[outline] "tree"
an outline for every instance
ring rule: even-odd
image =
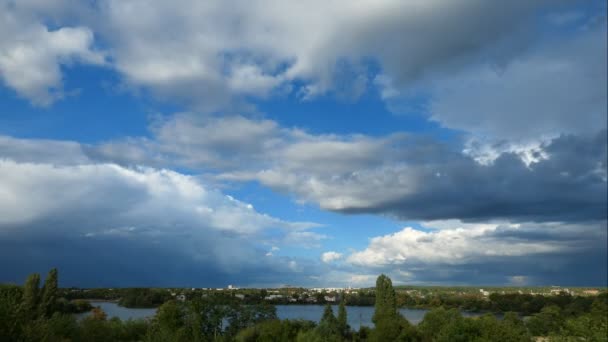
[[[105,321],[107,318],[107,314],[106,314],[101,307],[97,306],[91,310],[91,314],[88,318],[99,321]]]
[[[40,316],[51,317],[56,308],[57,295],[58,285],[58,272],[56,268],[52,268],[49,272],[45,281],[42,291],[40,306]]]
[[[433,340],[437,337],[441,330],[453,322],[462,319],[460,312],[456,309],[447,310],[441,307],[430,310],[426,313],[422,321],[418,326],[419,330],[426,340]]]
[[[530,332],[534,336],[545,336],[550,333],[559,331],[563,321],[561,314],[560,308],[554,305],[550,305],[542,309],[540,313],[536,314],[530,318],[527,322],[527,326]]]
[[[300,336],[299,341],[315,340],[315,338],[320,341],[322,341],[322,337],[317,336],[313,337],[306,333],[313,331],[315,325],[312,321],[296,320],[282,320],[275,319],[263,321],[240,331],[235,337],[235,342],[274,341],[296,341],[299,334]]]
[[[326,304],[320,323],[329,323],[334,324],[336,321],[336,319],[334,315],[333,310],[330,304]]]
[[[375,311],[372,320],[377,325],[380,321],[385,320],[394,319],[398,315],[396,305],[395,291],[394,290],[391,279],[383,274],[377,278],[376,285],[376,292]]]
[[[339,330],[343,337],[346,337],[348,333],[349,329],[349,327],[347,321],[347,312],[345,306],[344,300],[343,299],[340,303],[339,307],[338,312],[337,322]]]
[[[322,318],[317,329],[318,329],[321,334],[326,336],[329,335],[341,335],[339,331],[338,321],[334,315],[333,310],[330,304],[326,304]]]
[[[40,281],[40,274],[34,273],[29,275],[24,286],[23,293],[21,308],[21,312],[26,320],[31,320],[35,319],[38,314],[38,310],[40,299],[39,289]]]
[[[395,341],[400,335],[403,330],[409,328],[409,323],[399,314],[397,310],[395,292],[390,278],[383,274],[377,278],[376,285],[376,296],[375,311],[372,320],[375,324],[375,328],[370,336],[370,341]]]
[[[165,303],[159,307],[156,317],[157,322],[161,327],[170,331],[176,331],[184,325],[183,318],[183,314],[181,309],[178,303],[172,300]]]
[[[4,285],[0,284],[0,341],[13,341],[20,333],[20,318],[18,314],[21,311],[23,290],[22,287],[14,285]]]

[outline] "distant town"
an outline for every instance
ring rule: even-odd
[[[338,303],[344,299],[349,305],[364,306],[374,305],[374,288],[334,287],[322,287],[306,288],[287,285],[277,288],[256,288],[240,287],[229,283],[226,287],[178,288],[74,288],[63,289],[66,293],[66,297],[74,299],[88,299],[121,300],[123,305],[129,307],[145,307],[159,305],[167,300],[172,299],[183,302],[196,297],[212,295],[232,297],[247,302],[266,302],[276,304],[317,304]],[[398,304],[403,307],[425,307],[447,306],[464,307],[473,310],[485,310],[488,306],[483,302],[489,302],[491,296],[508,296],[519,295],[524,297],[579,296],[597,296],[607,289],[596,287],[565,287],[557,286],[535,287],[459,287],[421,286],[395,286]]]

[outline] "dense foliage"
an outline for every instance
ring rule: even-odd
[[[373,318],[374,328],[363,327],[356,332],[348,326],[345,300],[341,300],[336,316],[328,304],[319,323],[299,320],[278,320],[274,306],[258,300],[239,298],[227,293],[212,293],[181,300],[168,299],[162,290],[133,289],[120,292],[133,295],[122,300],[125,304],[138,306],[151,302],[163,302],[153,319],[122,321],[116,318],[109,319],[100,308],[94,308],[85,318],[79,319],[73,313],[89,310],[91,305],[81,300],[70,300],[57,286],[59,273],[53,268],[40,287],[40,275],[32,274],[23,286],[0,285],[0,341],[194,341],[337,341],[532,341],[541,336],[547,341],[608,341],[608,297],[605,293],[598,296],[585,298],[563,295],[540,300],[533,296],[492,295],[488,301],[502,310],[517,309],[521,312],[536,312],[523,320],[519,314],[508,312],[500,319],[491,314],[473,318],[464,318],[458,309],[442,306],[429,311],[418,326],[411,325],[399,312],[399,295],[386,275],[378,277],[374,294],[375,312]]]

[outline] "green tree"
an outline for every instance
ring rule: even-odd
[[[227,309],[225,313],[229,324],[227,331],[226,331],[228,335],[234,336],[241,330],[266,320],[272,320],[277,319],[276,310],[276,306],[266,303],[248,305],[244,305],[238,300],[232,299],[231,305],[225,308]]]
[[[540,313],[536,314],[529,319],[526,324],[530,332],[534,336],[546,336],[550,333],[554,333],[559,331],[561,326],[563,323],[563,319],[561,315],[560,307],[554,305],[550,305],[542,309]]]
[[[58,286],[58,272],[56,268],[52,268],[49,272],[45,281],[42,291],[40,306],[40,316],[50,317],[56,309],[57,296]]]
[[[282,320],[275,319],[264,321],[240,331],[234,339],[238,342],[251,342],[258,341],[262,342],[281,341],[296,341],[300,333],[300,340],[304,340],[309,335],[306,333],[313,330],[315,326],[314,322],[301,320]]]
[[[324,336],[337,335],[341,336],[339,329],[338,321],[335,316],[332,308],[330,304],[326,304],[323,314],[322,318],[317,329],[319,333]]]
[[[21,307],[21,312],[25,320],[32,320],[37,317],[40,300],[39,285],[40,287],[40,274],[34,273],[29,275],[24,286]]]
[[[0,341],[13,341],[16,337],[20,335],[20,329],[21,327],[19,314],[22,304],[22,297],[23,291],[22,287],[14,285],[0,285]]]
[[[327,304],[325,307],[323,314],[318,326],[314,330],[302,331],[297,335],[296,341],[301,342],[337,342],[342,341],[343,338],[338,327],[338,321],[334,315],[331,305]]]
[[[396,305],[395,291],[394,290],[391,279],[383,274],[377,278],[376,285],[376,292],[375,311],[372,320],[377,325],[381,320],[394,319],[398,315]]]
[[[343,298],[340,303],[338,311],[338,315],[337,320],[338,328],[342,336],[345,337],[347,336],[349,331],[349,327],[347,321],[347,312],[345,306],[345,302]]]
[[[606,297],[598,296],[593,302],[590,309],[590,313],[585,314],[566,320],[559,332],[550,333],[551,341],[608,341],[608,306],[606,302]]]
[[[394,341],[398,339],[403,330],[409,330],[410,326],[409,322],[398,313],[397,309],[395,292],[390,278],[383,274],[377,278],[376,285],[376,294],[375,311],[372,320],[375,324],[375,328],[370,335],[370,341]]]
[[[482,333],[479,325],[474,319],[465,319],[460,316],[460,318],[451,322],[444,327],[441,330],[434,341],[443,342],[457,342],[480,341],[484,341],[481,337]],[[494,341],[502,341],[498,339],[494,339]]]
[[[435,340],[438,335],[441,331],[443,329],[451,323],[459,320],[462,318],[460,313],[457,309],[453,309],[447,310],[441,307],[430,310],[426,313],[423,320],[418,326],[418,328],[423,337],[427,340]]]

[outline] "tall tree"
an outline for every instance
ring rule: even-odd
[[[338,322],[333,312],[331,305],[327,304],[325,307],[323,315],[321,320],[319,324],[315,330],[315,335],[323,337],[327,341],[339,341],[341,338],[341,334],[338,327]]]
[[[330,304],[326,304],[321,321],[319,322],[322,323],[327,323],[333,325],[335,325],[336,321],[336,319],[334,315],[333,310]]]
[[[21,307],[21,311],[25,318],[29,320],[35,319],[38,314],[38,310],[40,298],[39,288],[40,284],[40,274],[34,273],[29,275],[26,281],[24,286]]]
[[[338,327],[342,336],[346,336],[347,332],[348,332],[347,313],[346,311],[344,298],[343,298],[340,303],[338,311],[338,315],[337,319],[338,323]]]
[[[370,336],[370,341],[396,341],[403,329],[408,327],[409,323],[398,313],[397,309],[395,292],[390,278],[383,274],[377,278],[376,287],[376,299],[374,316],[372,317],[375,327]]]
[[[378,324],[380,320],[396,318],[398,314],[396,304],[396,300],[394,288],[393,288],[391,279],[383,274],[377,278],[376,285],[376,290],[375,311],[372,319],[374,324]]]
[[[40,314],[49,317],[52,315],[56,308],[57,295],[58,287],[58,272],[56,268],[52,268],[49,272],[45,281],[42,291],[40,306]]]

